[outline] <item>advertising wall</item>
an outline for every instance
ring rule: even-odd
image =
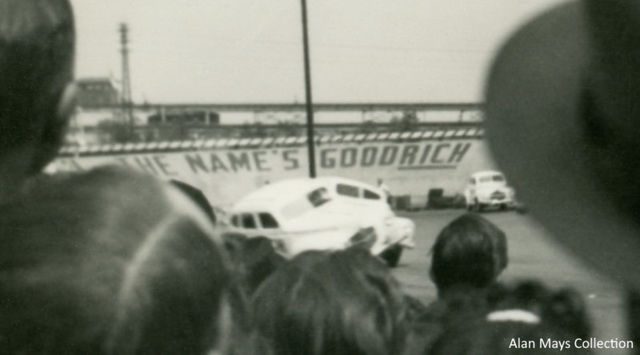
[[[341,176],[373,184],[379,179],[383,179],[394,195],[426,195],[431,188],[443,188],[446,194],[461,193],[470,174],[479,170],[490,169],[494,167],[484,141],[480,139],[445,139],[408,142],[379,142],[327,144],[316,146],[317,175],[322,176]],[[165,179],[181,180],[202,189],[214,205],[227,207],[249,192],[263,185],[285,179],[308,176],[308,159],[306,146],[268,148],[199,150],[176,152],[156,152],[92,156],[60,157],[54,163],[55,169],[66,171],[79,171],[106,164],[118,164],[138,169]]]

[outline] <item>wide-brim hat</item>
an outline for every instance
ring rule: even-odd
[[[595,0],[566,4],[548,11],[527,24],[508,40],[495,59],[488,78],[485,111],[488,141],[494,158],[516,189],[519,198],[554,237],[585,260],[617,279],[640,289],[640,3],[627,0]]]

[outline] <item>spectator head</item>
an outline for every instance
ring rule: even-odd
[[[486,295],[482,292],[466,292],[469,290],[458,290],[462,292],[451,292],[429,304],[427,308],[415,317],[412,322],[412,331],[410,336],[408,354],[418,354],[434,345],[433,344],[446,330],[460,322],[466,322],[476,319],[483,318],[488,312]]]
[[[246,294],[250,295],[281,265],[285,263],[286,258],[276,252],[271,240],[265,237],[261,236],[249,238],[242,234],[233,232],[227,232],[222,235],[225,248],[230,256],[232,261],[242,280]]]
[[[506,268],[508,261],[506,235],[492,223],[477,214],[466,214],[453,221],[442,230],[437,237],[431,251],[432,255],[432,262],[430,272],[431,277],[438,289],[440,296],[443,292],[460,287],[466,288],[483,289],[494,283],[499,275]]]
[[[67,122],[74,109],[75,93],[72,85],[74,60],[75,32],[72,10],[68,0],[2,0],[0,4],[0,99],[0,164],[12,164],[17,180],[38,172],[54,158],[63,141]]]
[[[300,254],[276,271],[257,291],[252,301],[252,309],[254,320],[260,334],[271,342],[275,354],[301,354],[318,355],[341,354],[398,354],[402,352],[408,333],[406,318],[407,307],[404,296],[397,281],[392,276],[387,266],[363,249],[354,248],[336,252],[311,251]]]
[[[241,233],[231,232],[222,233],[222,237],[225,249],[230,256],[234,264],[242,264],[242,259],[244,243],[248,240],[247,236]]]
[[[185,196],[152,178],[117,169],[103,168],[72,177],[56,177],[30,183],[28,191],[20,199],[0,207],[0,335],[0,354],[205,354],[210,350],[225,350],[234,312],[228,300],[233,281],[222,245],[204,214]]]
[[[512,286],[504,286],[496,287],[489,296],[489,307],[493,308],[488,314],[470,313],[469,317],[456,319],[456,322],[449,324],[433,346],[429,348],[427,353],[431,355],[515,355],[525,352],[529,354],[590,354],[590,349],[576,347],[576,339],[588,339],[590,335],[590,328],[582,298],[574,291],[567,289],[555,291],[536,281],[525,281]],[[558,348],[562,342],[562,350]]]
[[[525,280],[509,285],[498,285],[491,290],[488,295],[488,307],[494,314],[506,311],[510,312],[514,310],[527,312],[542,323],[547,323],[551,326],[562,329],[562,331],[571,335],[575,338],[588,338],[591,333],[591,324],[584,299],[577,291],[571,288],[565,288],[558,290],[554,290],[535,280]]]
[[[450,327],[440,337],[424,354],[435,355],[516,355],[524,353],[536,355],[551,354],[590,354],[590,349],[578,348],[573,345],[576,337],[548,324],[537,323],[526,319],[506,321],[490,321],[477,318],[465,320]],[[559,348],[553,349],[550,340],[563,343],[562,353]],[[547,347],[540,343],[544,341],[550,343]]]
[[[580,294],[571,289],[552,290],[539,281],[527,280],[511,285],[496,285],[489,293],[484,312],[476,312],[473,308],[454,306],[448,313],[457,312],[456,318],[449,316],[449,321],[427,353],[431,355],[516,355],[524,352],[534,354],[554,354],[558,353],[581,354],[590,354],[589,349],[576,348],[576,339],[589,339],[591,332],[584,302]],[[461,317],[460,308],[466,313]],[[562,342],[562,351],[558,348]]]
[[[256,289],[272,274],[282,265],[285,263],[286,259],[281,255],[276,252],[271,240],[265,237],[253,237],[246,240],[243,246],[242,263],[245,270],[245,280],[246,290],[248,294],[253,294]]]
[[[587,310],[587,306],[584,299],[581,294],[574,289],[570,288],[565,288],[552,294],[543,311],[542,316],[543,320],[549,323],[554,324],[564,329],[568,332],[584,339],[591,335],[592,329],[591,322]]]

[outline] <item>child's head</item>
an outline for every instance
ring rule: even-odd
[[[432,262],[430,272],[432,279],[440,291],[458,287],[484,288],[494,283],[498,276],[506,267],[508,263],[506,235],[492,223],[477,214],[466,214],[453,221],[440,232],[432,248]]]

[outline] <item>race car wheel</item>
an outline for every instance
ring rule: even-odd
[[[383,252],[380,255],[381,258],[386,261],[389,266],[392,267],[396,267],[398,264],[404,248],[400,245],[396,244],[387,249]]]

